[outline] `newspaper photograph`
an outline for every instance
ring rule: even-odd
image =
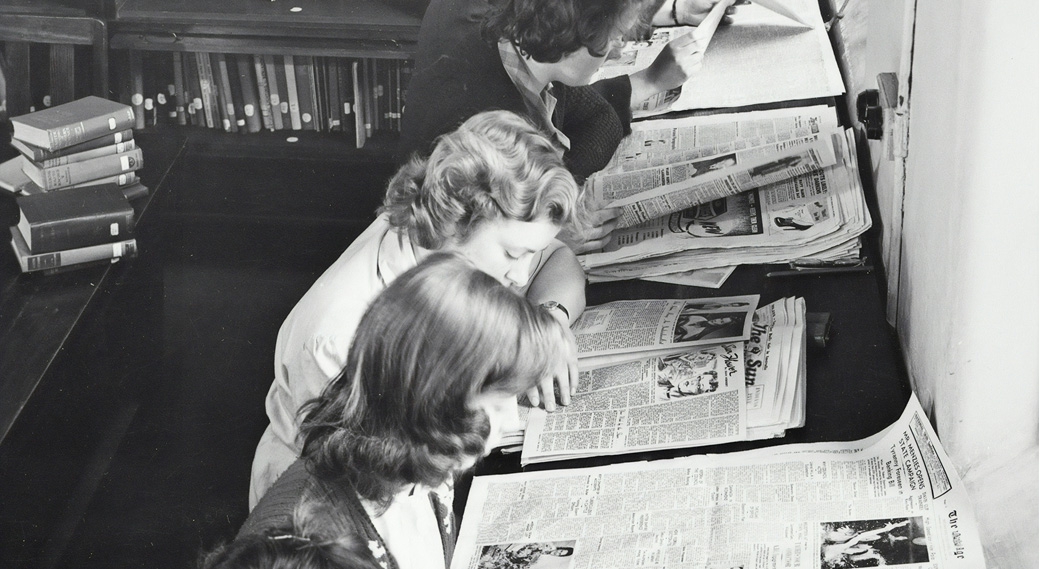
[[[823,105],[812,106],[638,121],[631,124],[632,132],[624,138],[603,172],[614,173],[694,161],[712,156],[728,154],[751,148],[768,146],[837,129],[839,125],[834,108]]]
[[[596,202],[624,209],[617,226],[624,228],[703,203],[808,173],[818,171],[837,162],[832,135],[844,136],[838,131],[827,132],[727,154],[718,155],[694,161],[617,173],[597,173],[588,179],[587,187]]]
[[[884,565],[920,568],[972,569],[985,566],[977,526],[966,490],[914,394],[899,419],[885,431],[861,441],[784,445],[749,451],[595,467],[475,477],[470,489],[451,569],[506,567],[557,567],[571,569],[696,568],[791,569],[825,569]]]
[[[704,299],[636,300],[616,301],[587,308],[572,326],[579,353],[579,369],[587,369],[647,357],[678,353],[692,346],[744,341],[749,338],[754,313],[759,300],[758,294]]]
[[[681,87],[658,95],[643,103],[633,114],[638,118],[685,110],[742,106],[773,102],[835,96],[845,92],[844,84],[817,3],[813,0],[784,0],[784,4],[812,27],[807,27],[754,3],[739,6],[730,25],[718,27],[705,51],[701,69]],[[693,27],[657,27],[649,40],[628,42],[616,58],[606,62],[593,80],[633,73],[649,66],[668,42],[679,36],[695,32]]]

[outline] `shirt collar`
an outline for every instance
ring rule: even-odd
[[[539,127],[545,132],[552,136],[556,145],[564,149],[570,149],[570,140],[553,124],[552,117],[558,100],[553,96],[551,83],[543,88],[533,74],[516,46],[511,42],[503,40],[497,44],[504,69],[516,88],[520,91],[530,116],[538,119]]]

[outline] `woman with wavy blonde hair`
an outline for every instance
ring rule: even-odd
[[[317,398],[305,405],[300,434],[303,452],[259,502],[240,531],[240,537],[284,525],[293,505],[303,497],[323,503],[344,516],[344,526],[370,544],[378,560],[390,567],[430,569],[449,566],[454,543],[451,490],[454,477],[475,464],[502,434],[504,408],[549,373],[566,348],[566,328],[546,308],[536,306],[498,283],[458,253],[437,252],[396,279],[371,305],[360,322],[343,371]]]
[[[577,186],[552,143],[524,118],[506,111],[492,111],[475,115],[453,132],[441,136],[429,158],[416,158],[405,164],[390,182],[384,205],[377,218],[304,295],[280,328],[275,349],[275,377],[265,405],[271,422],[258,444],[251,475],[250,507],[299,455],[297,412],[306,401],[316,396],[343,368],[358,323],[366,307],[389,283],[434,251],[456,251],[500,283],[537,304],[551,305],[555,316],[569,325],[585,308],[585,274],[571,250],[556,238],[562,229],[581,228]],[[565,349],[550,371],[528,395],[532,403],[553,411],[557,402],[553,386],[559,386],[559,403],[567,404],[577,378],[576,349],[572,335],[568,334]]]

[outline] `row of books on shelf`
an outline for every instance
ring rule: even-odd
[[[256,55],[191,52],[153,53],[129,52],[130,92],[125,100],[137,110],[136,128],[163,124],[190,125],[240,133],[254,133],[266,130],[337,132],[354,138],[359,149],[374,133],[399,131],[405,93],[412,70],[411,61],[394,59],[358,59],[294,55]]]
[[[14,194],[20,213],[18,223],[10,228],[12,248],[23,272],[53,272],[115,261],[136,255],[137,244],[133,234],[136,216],[131,200],[148,195],[148,189],[138,180],[137,171],[143,166],[143,154],[132,136],[136,115],[131,106],[98,97],[90,96],[40,111],[12,118],[13,131],[12,146],[18,150],[18,155],[0,164],[0,187]]]

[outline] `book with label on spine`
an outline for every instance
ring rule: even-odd
[[[127,239],[134,229],[134,210],[121,189],[113,184],[72,189],[65,191],[22,196],[16,198],[21,215],[17,226],[30,252],[36,254],[83,247]]]
[[[288,55],[283,56],[285,78],[287,86],[286,92],[287,96],[290,119],[290,123],[292,130],[302,130],[303,127],[300,108],[299,91],[296,82],[296,68],[294,56]]]
[[[195,126],[205,126],[205,122],[203,114],[203,103],[200,88],[197,61],[194,53],[186,53],[183,59],[184,64],[186,111],[189,124]]]
[[[47,168],[80,162],[100,157],[127,152],[136,148],[136,142],[132,139],[128,141],[70,154],[65,155],[40,161],[34,161],[35,164],[43,168]]]
[[[129,62],[131,93],[130,101],[135,118],[134,122],[131,126],[138,129],[143,129],[146,125],[146,121],[144,105],[145,95],[145,89],[142,58],[142,53],[132,50],[129,54]]]
[[[140,148],[136,148],[130,151],[119,154],[101,157],[70,164],[47,168],[40,168],[23,157],[22,168],[26,175],[35,183],[48,191],[62,188],[109,176],[122,174],[138,170],[143,164],[143,154]]]
[[[203,105],[203,114],[205,122],[205,126],[209,128],[221,128],[220,122],[220,114],[218,109],[216,92],[213,82],[213,77],[211,61],[208,53],[202,52],[195,53],[196,59],[196,65],[199,76],[200,91]]]
[[[258,96],[259,111],[263,128],[271,131],[275,130],[272,111],[270,86],[267,76],[267,70],[262,56],[257,55],[252,57],[253,68],[255,73]]]
[[[262,114],[258,91],[257,82],[252,56],[244,54],[237,54],[234,58],[234,66],[237,71],[237,78],[242,98],[242,107],[244,115],[245,127],[248,132],[255,133],[263,129]]]
[[[222,113],[221,118],[225,132],[239,132],[239,116],[236,114],[241,105],[240,100],[236,105],[227,58],[224,53],[211,53],[211,65],[215,73],[215,80]],[[241,123],[244,129],[244,118]]]
[[[315,110],[314,99],[314,90],[313,86],[314,80],[313,59],[309,56],[296,56],[294,62],[296,85],[302,130],[316,130],[314,115]]]
[[[173,116],[177,124],[182,126],[188,124],[187,119],[187,105],[189,100],[187,97],[185,85],[183,59],[181,52],[171,52],[173,72],[174,93]]]
[[[35,162],[39,162],[112,145],[133,140],[133,132],[130,128],[93,139],[56,151],[49,151],[17,139],[11,139],[11,145],[26,157]]]
[[[37,112],[10,119],[14,129],[13,137],[38,147],[52,151],[61,149],[117,131],[133,128],[135,120],[134,110],[131,106],[94,96],[90,96]]]
[[[327,77],[326,89],[328,100],[328,106],[327,123],[329,131],[342,131],[341,120],[342,105],[340,92],[339,69],[339,65],[337,60],[333,58],[326,59]]]
[[[284,114],[282,108],[283,104],[284,84],[284,69],[276,60],[276,56],[270,55],[261,55],[267,78],[270,95],[270,104],[273,126],[274,130],[281,130],[285,128],[284,118],[287,118],[287,105]]]
[[[354,93],[352,84],[351,69],[351,60],[338,60],[337,65],[339,68],[339,90],[341,101],[340,118],[341,116],[341,129],[351,137],[354,132],[354,113],[353,109],[354,101]]]
[[[123,258],[130,258],[137,254],[137,239],[130,239],[85,247],[38,254],[34,254],[30,252],[17,227],[11,227],[11,245],[23,273],[54,270],[69,267],[85,265],[99,261],[108,261],[115,262]]]

